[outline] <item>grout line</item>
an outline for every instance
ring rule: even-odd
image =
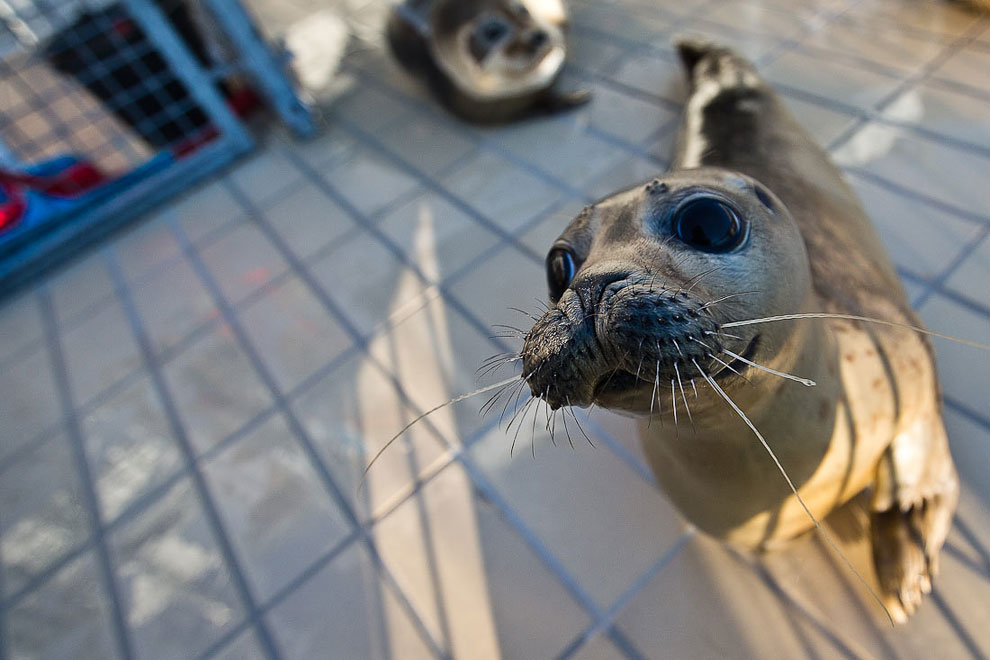
[[[947,282],[952,276],[973,253],[977,251],[990,234],[990,226],[984,226],[978,236],[965,244],[955,258],[944,270],[929,281],[925,290],[914,303],[915,308],[919,309],[934,295],[943,291]],[[979,310],[985,317],[988,311],[980,309],[978,305],[970,303],[962,303],[973,312]],[[961,298],[960,303],[966,299],[959,296],[945,296],[948,297]]]
[[[201,505],[242,604],[248,614],[254,614],[258,608],[244,572],[240,565],[218,508],[211,495],[205,478],[195,459],[195,452],[188,437],[178,409],[172,397],[142,321],[137,310],[132,293],[127,285],[113,246],[108,246],[103,253],[106,265],[117,287],[119,297],[135,338],[139,344],[145,367],[149,374],[157,396],[165,414],[174,439],[184,457],[185,469],[191,479]],[[280,656],[270,632],[264,622],[258,621],[256,629],[266,657],[277,660]]]
[[[196,660],[208,660],[216,656],[235,639],[247,630],[251,630],[258,620],[282,603],[297,589],[313,577],[350,547],[353,543],[357,542],[359,535],[357,531],[353,530],[310,565],[301,571],[285,585],[277,591],[266,601],[260,605],[257,614],[247,618],[228,632],[198,656]]]
[[[603,612],[601,618],[594,622],[574,639],[562,653],[557,656],[557,660],[567,660],[571,658],[590,640],[597,635],[613,627],[620,613],[645,587],[648,583],[678,556],[688,543],[697,533],[696,528],[690,527],[654,564],[643,572],[633,584],[620,595],[610,608]]]
[[[464,452],[466,446],[455,446],[426,419],[423,424],[440,438],[454,454],[454,460],[464,468],[476,490],[495,506],[502,516],[523,538],[534,552],[578,602],[596,616],[601,613],[592,599],[549,550],[502,498]],[[292,154],[287,154],[299,168],[308,173],[330,198],[337,202],[359,222],[368,223],[365,217],[305,163],[296,160]],[[414,412],[419,412],[395,375],[383,368],[374,357],[366,353],[368,359],[375,363],[392,384],[405,406]],[[401,590],[396,585],[396,590],[413,613],[420,625],[419,615],[412,609]],[[368,343],[359,335],[355,335],[355,342],[365,350]],[[335,304],[327,309],[337,317],[343,314]],[[327,470],[315,453],[313,461],[322,471]],[[376,563],[386,576],[384,563],[376,556]],[[421,278],[422,274],[414,264],[409,265]],[[457,301],[449,300],[455,308],[460,307]],[[340,320],[352,327],[344,315]],[[390,249],[400,251],[388,241]],[[327,298],[314,291],[322,301]],[[362,527],[362,538],[366,539],[366,533]],[[399,253],[399,258],[405,262],[405,256]],[[242,204],[249,205],[250,200],[243,200]],[[387,237],[378,237],[387,241]],[[409,496],[415,496],[417,490]]]
[[[172,226],[183,245],[189,252],[190,260],[194,268],[213,298],[215,303],[234,335],[239,346],[275,402],[278,410],[282,414],[295,438],[313,466],[325,489],[348,522],[356,529],[380,578],[389,586],[414,625],[434,654],[441,657],[446,654],[438,645],[386,566],[378,553],[373,540],[362,526],[358,517],[323,461],[308,434],[282,394],[273,376],[252,342],[236,312],[224,296],[203,262],[193,249],[181,227]],[[250,200],[243,199],[242,204],[251,204]]]
[[[8,648],[10,636],[10,632],[7,625],[7,611],[1,600],[0,603],[0,660],[7,660],[10,656],[10,652]],[[2,552],[0,552],[0,599],[5,594],[5,573]],[[3,544],[2,529],[0,529],[0,550],[2,550]]]
[[[646,656],[642,654],[630,639],[617,626],[613,626],[608,630],[608,635],[616,647],[620,649],[626,656],[630,660],[646,660]]]
[[[343,326],[345,331],[364,353],[371,357],[368,348],[368,340],[363,337],[359,329],[353,325],[345,312],[327,292],[294,253],[264,215],[244,193],[242,189],[233,181],[228,179],[226,183],[230,191],[259,229],[278,251],[291,269],[330,316]],[[449,646],[451,638],[443,602],[437,604],[440,623],[441,644]],[[427,546],[431,545],[432,536],[429,532],[429,520],[420,505],[420,523],[425,529],[423,535],[427,540]],[[416,475],[421,472],[414,450],[407,453],[410,473]],[[438,594],[441,590],[434,563],[430,561],[430,578]],[[354,522],[360,526],[360,518],[355,510]],[[306,434],[303,426],[299,423],[300,434]],[[261,356],[258,352],[258,363],[261,364]],[[430,552],[428,556],[433,557],[436,553]],[[313,457],[319,456],[314,452]]]
[[[943,401],[945,406],[951,409],[956,413],[966,418],[975,425],[980,427],[989,432],[990,432],[990,419],[982,416],[977,412],[972,410],[967,406],[950,396],[943,395]]]
[[[55,380],[67,431],[67,438],[83,488],[84,505],[87,511],[103,588],[109,600],[115,643],[122,658],[128,660],[133,657],[133,649],[123,609],[119,586],[116,580],[100,514],[98,497],[93,476],[86,456],[82,431],[79,420],[75,414],[68,374],[56,325],[54,307],[47,289],[42,289],[40,296],[45,329]]]

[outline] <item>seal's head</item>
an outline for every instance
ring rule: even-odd
[[[633,413],[649,414],[657,397],[670,394],[666,384],[714,374],[729,386],[748,365],[722,351],[728,347],[743,358],[771,362],[794,328],[750,331],[748,326],[732,330],[733,337],[721,329],[722,323],[803,309],[812,292],[807,257],[798,228],[782,202],[762,184],[738,173],[713,168],[678,171],[589,205],[569,226],[547,254],[547,275],[552,306],[527,334],[522,353],[524,375],[534,396],[542,397],[551,407],[596,405]]]
[[[565,28],[567,20],[562,0],[407,0],[393,9],[388,28],[389,41],[399,61],[409,68],[424,72],[436,95],[456,114],[473,121],[488,123],[509,121],[532,113],[562,110],[585,103],[591,97],[587,91],[563,92],[555,87],[566,58]],[[416,15],[416,5],[428,6],[424,15]]]
[[[527,3],[520,0],[460,0],[439,3],[432,17],[436,61],[463,94],[479,101],[497,101],[501,99],[526,96],[550,87],[558,76],[564,63],[566,48],[562,26],[538,11],[531,11]]]

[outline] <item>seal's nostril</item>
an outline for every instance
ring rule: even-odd
[[[545,45],[549,39],[549,36],[547,32],[543,30],[536,30],[529,35],[529,48],[533,51],[537,51]]]

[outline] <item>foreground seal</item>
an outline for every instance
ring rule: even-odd
[[[942,420],[932,349],[925,338],[909,329],[845,320],[794,320],[724,328],[729,323],[777,315],[816,312],[858,315],[919,327],[884,248],[856,197],[824,153],[799,126],[749,63],[725,48],[684,41],[678,45],[691,87],[672,170],[651,182],[616,193],[584,209],[557,240],[547,258],[551,307],[527,334],[522,354],[523,373],[532,393],[553,407],[596,405],[638,416],[641,440],[659,484],[688,519],[705,532],[748,549],[769,549],[815,526],[741,412],[764,437],[814,516],[820,519],[868,487],[870,491],[873,560],[885,603],[894,618],[903,621],[929,589],[959,494]],[[808,388],[760,367],[812,379],[818,386]]]
[[[591,95],[584,91],[562,92],[555,85],[563,67],[566,55],[565,33],[567,17],[562,0],[408,0],[392,8],[387,27],[387,36],[393,52],[403,66],[425,79],[434,93],[449,110],[468,120],[483,123],[506,122],[529,114],[567,109],[587,102]]]

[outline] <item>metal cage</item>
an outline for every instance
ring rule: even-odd
[[[298,135],[313,133],[312,117],[285,75],[282,59],[265,44],[238,0],[0,0],[0,297],[63,258],[251,149],[254,143],[240,116],[259,103],[273,109]]]

